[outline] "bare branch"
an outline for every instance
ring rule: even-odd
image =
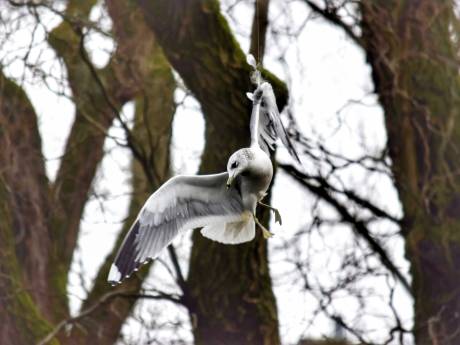
[[[117,291],[109,292],[105,294],[95,303],[82,311],[77,315],[63,320],[56,325],[53,330],[37,343],[37,345],[45,345],[53,340],[65,327],[76,324],[83,319],[89,316],[93,313],[98,309],[104,307],[114,299],[118,298],[139,299],[146,299],[165,300],[170,301],[177,304],[181,304],[180,300],[168,294],[163,293],[159,293],[156,295],[138,293],[136,292],[132,293],[128,291],[121,292]]]
[[[327,6],[323,9],[314,2],[310,0],[303,0],[315,13],[319,14],[322,18],[343,29],[348,36],[359,46],[362,46],[363,44],[361,37],[357,36],[351,27],[342,20],[338,14],[336,9],[332,7]]]
[[[394,264],[386,251],[376,240],[371,234],[369,230],[364,223],[352,215],[345,206],[344,206],[336,199],[332,195],[327,189],[320,185],[315,185],[308,182],[308,176],[299,171],[290,165],[279,164],[279,166],[303,186],[320,197],[330,205],[334,207],[336,211],[340,214],[343,220],[353,226],[356,231],[368,244],[380,259],[383,265],[397,278],[407,291],[408,293],[412,295],[412,293],[410,285],[405,277]]]

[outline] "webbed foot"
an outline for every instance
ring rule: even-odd
[[[282,219],[279,210],[275,208],[260,201],[257,203],[262,206],[270,209],[274,214],[275,218],[275,222],[280,223],[278,224],[282,225]]]
[[[262,231],[263,237],[266,239],[268,239],[274,236],[275,235],[263,226],[255,215],[255,214],[253,215],[255,223],[259,226]]]

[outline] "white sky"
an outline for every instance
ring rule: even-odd
[[[386,139],[382,111],[373,95],[369,68],[366,64],[363,52],[348,39],[343,32],[319,20],[309,20],[295,42],[282,37],[268,36],[265,66],[283,79],[290,80],[291,106],[297,122],[303,133],[314,141],[323,143],[329,150],[355,159],[366,152],[375,153],[384,147]],[[276,236],[270,240],[270,264],[278,307],[283,344],[295,344],[301,335],[318,337],[331,334],[332,324],[321,316],[309,323],[317,303],[289,273],[293,266],[287,261],[292,254],[278,248],[291,239],[300,228],[311,221],[310,210],[315,200],[282,172],[276,176],[272,204],[280,210],[284,222],[282,227],[271,224]],[[114,240],[126,215],[129,198],[129,153],[108,139],[105,146],[107,153],[95,179],[94,192],[108,199],[92,198],[85,209],[79,241],[79,250],[74,260],[74,270],[69,285],[73,311],[78,310],[79,300],[85,296],[78,272],[85,272],[84,284],[89,287],[99,265],[112,248]],[[25,86],[28,94],[38,113],[49,177],[53,178],[74,116],[74,106],[69,100],[55,95],[40,84]],[[197,102],[188,98],[186,108],[179,108],[174,121],[173,152],[175,173],[194,173],[198,170],[200,153],[203,147],[204,123]],[[329,272],[339,272],[339,257],[353,242],[354,238],[348,228],[343,226],[331,226],[309,238],[299,238],[297,245],[316,252],[315,259],[308,263],[316,271],[312,275],[326,285],[336,278]],[[393,214],[400,216],[401,210],[394,187],[389,179],[375,174],[370,176],[361,169],[351,168],[340,174],[342,180],[357,191]],[[382,314],[389,316],[384,299],[372,298],[367,309],[369,316],[356,322],[378,338],[384,334],[387,320]],[[276,30],[290,22],[300,24],[309,14],[302,2],[293,3],[283,16],[276,16],[284,2],[274,0],[271,9],[271,18]],[[146,301],[137,313],[154,313],[156,320],[167,323],[178,314],[185,319],[185,313],[165,302]],[[253,10],[243,4],[237,6],[234,13],[238,19],[238,38],[243,48],[247,51],[248,41],[244,34],[249,33]],[[99,66],[105,63],[112,45],[106,40],[95,36],[87,45],[93,52],[92,56]],[[411,324],[412,314],[411,301],[399,287],[396,292],[396,305],[409,328]],[[385,244],[404,273],[409,270],[403,255],[403,241],[394,237]],[[347,319],[354,320],[359,312],[355,300],[344,296],[338,296],[336,305]],[[385,295],[388,290],[382,278],[367,279],[361,286]],[[176,240],[185,272],[190,241],[187,234]],[[152,274],[155,282],[162,276],[165,288],[172,289],[165,270],[156,264]],[[124,331],[135,339],[145,337],[132,319]],[[372,228],[377,232],[395,231],[394,225],[381,221]],[[23,72],[20,63],[14,63],[6,69],[8,75],[17,77]],[[12,47],[30,39],[26,31],[16,33]],[[281,148],[277,154],[280,161],[291,162],[285,150]],[[123,131],[115,126],[109,132],[114,136],[123,138]],[[282,51],[286,57],[288,73],[278,59]],[[132,104],[128,104],[123,110],[128,119],[133,113]],[[333,217],[335,213],[322,205],[322,214]],[[172,335],[169,330],[157,335],[166,339]],[[48,51],[45,61],[53,61],[53,54]],[[188,330],[181,333],[186,339],[191,340]],[[303,161],[306,169],[315,168],[307,161]],[[95,20],[101,13],[96,9],[92,15]],[[366,105],[354,103],[345,106],[351,101],[360,101]],[[57,24],[55,20],[48,23],[49,28]],[[181,91],[177,91],[177,99],[181,98]]]

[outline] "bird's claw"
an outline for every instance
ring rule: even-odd
[[[269,208],[274,214],[275,218],[275,222],[281,225],[282,225],[282,220],[281,215],[278,209],[271,206],[263,203],[264,202],[259,201],[259,204],[264,207]]]
[[[259,226],[262,231],[263,237],[266,239],[268,239],[274,236],[274,234],[265,228],[260,222],[255,215],[253,215],[255,223]]]
[[[274,234],[265,228],[263,227],[261,227],[262,233],[264,238],[267,239],[268,239],[274,236]]]

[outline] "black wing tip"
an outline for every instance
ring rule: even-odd
[[[131,272],[127,274],[124,274],[120,271],[118,266],[116,264],[112,264],[109,274],[108,279],[108,283],[114,286],[120,285],[123,281],[124,280],[130,278],[131,275],[139,269],[140,263],[136,261],[135,264],[135,268],[129,271]]]
[[[123,242],[116,257],[116,258],[111,266],[107,280],[112,286],[120,284],[123,280],[127,278],[139,267],[140,263],[136,259],[138,250],[136,244],[136,239],[139,233],[140,224],[137,220],[133,225],[131,229],[128,233]]]
[[[109,273],[107,280],[110,285],[115,286],[121,284],[122,281],[124,277],[123,278],[122,274],[116,264],[112,264]]]
[[[120,285],[125,279],[129,279],[133,273],[137,272],[141,267],[142,266],[150,263],[155,259],[151,258],[147,258],[144,262],[140,262],[136,261],[134,267],[129,274],[123,275],[116,264],[112,264],[107,281],[113,287]]]
[[[302,163],[299,156],[298,156],[297,152],[294,148],[294,147],[291,146],[290,150],[289,148],[288,150],[292,157],[300,164],[302,164]]]
[[[289,138],[289,136],[285,130],[287,144],[286,146],[291,156],[300,164],[302,164],[302,163],[298,154],[291,140],[291,138]]]
[[[302,164],[302,163],[298,154],[294,146],[291,141],[286,132],[286,140],[285,144],[283,141],[283,143],[291,156],[294,160],[300,164]]]

